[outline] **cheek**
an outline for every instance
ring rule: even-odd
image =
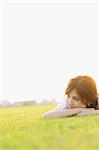
[[[75,102],[74,101],[74,106],[77,107],[79,107],[83,106],[83,103],[79,101]]]
[[[67,106],[72,108],[73,107],[77,107],[78,106],[77,102],[73,101],[69,101],[67,104]]]
[[[77,106],[81,105],[80,102],[76,101],[78,102],[74,102],[74,105]]]
[[[79,102],[79,106],[84,107],[86,107],[86,104],[82,103],[84,102]]]

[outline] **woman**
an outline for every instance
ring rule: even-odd
[[[98,94],[97,91],[96,85],[94,80],[89,76],[83,75],[82,77],[81,75],[71,79],[68,84],[66,89],[65,90],[65,97],[66,97],[63,103],[59,104],[56,108],[47,112],[42,115],[42,117],[47,118],[54,118],[58,117],[71,116],[75,115],[80,116],[96,114],[99,114]]]

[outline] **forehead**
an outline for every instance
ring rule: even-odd
[[[69,94],[71,96],[80,97],[76,90],[77,89],[73,89]]]

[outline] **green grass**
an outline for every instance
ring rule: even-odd
[[[68,117],[53,119],[45,119],[41,118],[41,114],[42,114],[47,111],[54,107],[53,105],[46,105],[44,106],[19,107],[11,108],[0,108],[0,150],[99,150],[99,116],[79,117]]]

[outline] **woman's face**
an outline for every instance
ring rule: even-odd
[[[82,101],[81,97],[80,97],[75,89],[74,89],[68,94],[68,98],[67,107],[68,109],[73,108],[85,108],[88,106]]]

